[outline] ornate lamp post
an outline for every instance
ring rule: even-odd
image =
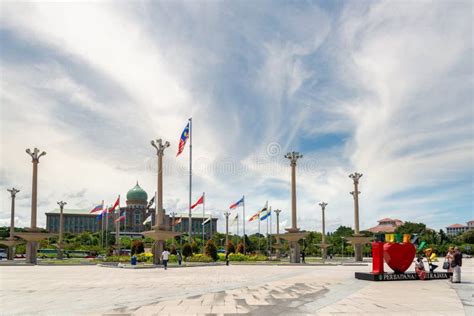
[[[11,189],[7,189],[8,193],[9,191],[11,195],[11,216],[10,233],[9,238],[6,240],[1,240],[0,243],[5,245],[9,247],[7,258],[9,260],[14,260],[15,254],[15,245],[19,243],[14,237],[14,227],[15,205],[15,200],[16,194],[21,191],[20,190],[13,188]]]
[[[34,148],[33,152],[32,153],[30,149],[26,149],[26,153],[31,156],[33,165],[32,191],[32,196],[31,219],[31,229],[33,230],[37,228],[37,188],[38,168],[39,158],[42,156],[46,155],[46,152],[42,151],[44,152],[38,153],[41,151],[37,148]]]
[[[286,158],[290,160],[291,172],[291,194],[292,216],[292,225],[291,229],[287,229],[287,231],[292,232],[296,232],[300,230],[297,227],[297,215],[296,190],[296,164],[297,160],[303,157],[303,155],[297,152],[286,153],[285,158]]]
[[[370,241],[372,238],[368,237],[364,237],[360,234],[359,227],[359,204],[358,195],[361,193],[358,190],[359,179],[364,175],[360,173],[355,172],[348,177],[353,180],[354,186],[354,191],[350,192],[354,199],[354,219],[355,223],[354,228],[354,237],[348,237],[347,239],[354,245],[355,255],[355,260],[360,262],[363,261],[362,252],[362,245]]]
[[[151,145],[156,148],[158,160],[158,167],[157,186],[157,190],[158,194],[157,199],[157,219],[158,217],[157,225],[161,228],[163,225],[164,216],[163,207],[163,160],[164,150],[170,146],[170,143],[167,141],[163,144],[161,139],[155,140],[157,141],[152,140]]]
[[[173,231],[170,231],[168,225],[164,224],[163,195],[163,160],[164,150],[171,145],[168,141],[164,142],[160,139],[150,141],[151,144],[156,150],[158,160],[157,187],[157,194],[156,209],[155,224],[150,231],[143,232],[144,237],[152,237],[155,241],[153,248],[153,260],[154,264],[161,264],[161,254],[163,250],[165,240],[180,235],[180,234]]]
[[[64,207],[67,203],[63,201],[60,201],[56,203],[59,205],[60,209],[59,229],[58,247],[58,251],[57,258],[59,259],[63,259],[63,240],[64,224],[63,209]]]
[[[331,245],[325,243],[325,209],[328,204],[329,203],[322,202],[318,204],[321,206],[322,212],[322,242],[321,242],[320,246],[322,249],[322,256],[323,260],[326,260],[327,258],[327,247]]]
[[[276,244],[273,246],[276,250],[276,258],[279,259],[281,258],[280,247],[281,249],[280,238],[278,237],[276,237]],[[276,227],[276,234],[279,235],[279,215],[281,211],[282,210],[276,209],[275,208],[274,212],[276,215],[277,226]]]
[[[290,247],[290,263],[300,263],[300,247],[298,241],[301,239],[305,238],[308,233],[304,232],[300,232],[297,226],[297,214],[296,191],[296,163],[298,159],[304,156],[297,152],[289,152],[284,157],[290,160],[291,172],[291,186],[292,224],[291,228],[286,228],[287,233],[283,234],[276,234],[275,237],[280,237],[289,241]]]

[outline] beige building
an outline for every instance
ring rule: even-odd
[[[457,224],[457,223],[446,227],[446,231],[447,235],[451,236],[455,236],[469,230],[474,229],[474,220],[472,220],[466,223],[468,225]]]

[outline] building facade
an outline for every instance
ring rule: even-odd
[[[100,218],[98,213],[90,213],[90,209],[69,209],[65,208],[63,211],[64,221],[64,232],[71,233],[94,232],[103,231],[115,232],[116,228],[115,220],[122,214],[125,218],[119,222],[120,226],[119,230],[121,235],[136,235],[144,231],[151,230],[155,222],[155,207],[149,207],[148,194],[141,188],[138,183],[126,193],[126,206],[120,207],[120,211],[104,214]],[[192,219],[192,236],[202,236],[202,229],[204,227],[205,237],[210,238],[209,236],[217,231],[217,218],[211,218],[203,227],[202,223],[207,220],[209,216],[200,216],[193,214]],[[46,213],[46,229],[50,232],[55,233],[59,233],[59,208]],[[187,214],[181,214],[174,218],[175,222],[174,229],[177,232],[182,232],[187,235],[189,224],[189,218]],[[167,214],[164,219],[165,224],[169,230],[173,230],[173,219]],[[144,221],[150,217],[150,221],[146,222]]]
[[[469,230],[474,229],[474,220],[472,220],[468,222],[467,221],[466,225],[458,224],[453,224],[449,226],[446,227],[446,234],[449,236],[456,236],[456,235],[464,233],[464,232]]]
[[[90,210],[86,209],[63,209],[64,228],[64,232],[70,233],[95,232],[99,231],[99,227],[96,214],[89,214]],[[59,226],[60,212],[59,208],[54,210],[46,213],[46,228],[49,232],[54,233],[59,233]]]

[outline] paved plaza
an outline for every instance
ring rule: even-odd
[[[473,274],[473,260],[465,260],[463,271],[464,284],[454,285],[445,280],[382,282],[371,282],[354,279],[354,271],[370,271],[370,266],[250,265],[213,266],[161,269],[123,269],[94,266],[0,266],[1,283],[0,314],[5,315],[197,315],[213,314],[290,315],[449,315],[467,315],[472,312]]]

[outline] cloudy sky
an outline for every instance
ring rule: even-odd
[[[43,2],[1,1],[0,34],[0,201],[0,225],[9,225],[10,197],[6,189],[13,186],[21,190],[17,197],[16,226],[29,225],[31,198],[31,160],[24,149],[37,147],[48,152],[39,163],[39,225],[45,225],[44,212],[56,208],[56,201],[65,200],[70,208],[88,208],[104,199],[109,204],[138,182],[151,196],[156,189],[156,154],[149,141],[160,137],[172,143],[165,153],[164,207],[168,210],[187,211],[189,147],[176,159],[179,137],[189,117],[193,117],[193,201],[206,191],[206,209],[220,218],[228,206],[245,194],[247,215],[251,215],[268,201],[273,208],[280,208],[283,226],[290,225],[290,167],[283,155],[290,150],[304,153],[297,170],[298,226],[310,230],[321,229],[321,212],[317,203],[323,200],[329,203],[326,216],[330,231],[342,224],[353,226],[352,183],[347,174],[356,171],[363,173],[360,186],[361,229],[375,226],[377,218],[390,217],[408,221],[421,221],[436,229],[474,219],[473,208],[474,143],[473,138],[473,59],[472,4],[468,1],[201,1]],[[249,223],[246,230],[256,231],[257,223]]]

